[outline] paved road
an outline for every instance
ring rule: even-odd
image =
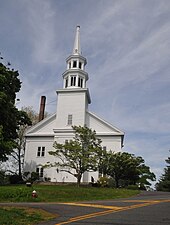
[[[17,203],[17,205],[23,205],[31,207],[40,208],[53,213],[60,215],[52,221],[38,224],[39,225],[62,225],[66,224],[77,225],[136,225],[170,225],[170,193],[160,192],[142,192],[141,194],[135,197],[124,199],[117,200],[99,201],[71,203],[65,203],[61,204],[57,203]]]

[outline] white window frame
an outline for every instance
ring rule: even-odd
[[[73,115],[72,114],[68,114],[68,116],[67,125],[70,126],[72,125]]]
[[[74,76],[71,76],[71,86],[76,86],[76,75],[72,75]]]
[[[45,146],[38,146],[37,155],[37,157],[45,157]]]
[[[36,170],[36,172],[39,176],[39,178],[43,178],[44,176],[44,168],[42,167],[37,167]]]

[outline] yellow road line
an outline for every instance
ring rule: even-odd
[[[67,221],[55,224],[56,225],[62,225],[83,220],[88,219],[95,217],[102,216],[109,214],[118,212],[123,211],[124,211],[137,208],[144,207],[151,205],[156,204],[163,202],[170,202],[170,200],[159,200],[147,201],[147,199],[144,203],[132,205],[130,206],[121,207],[109,206],[105,206],[108,207],[110,207],[110,210],[107,210],[100,212],[93,213],[84,215],[71,218]],[[101,205],[90,204],[72,203],[61,203],[63,204],[70,205],[81,206],[88,207],[104,208],[106,207]]]
[[[67,221],[56,224],[56,225],[60,225],[67,224],[78,221],[91,218],[100,216],[109,214],[117,210],[113,209],[111,210],[110,210],[94,213],[88,214],[81,216],[71,218]]]
[[[150,200],[146,199],[148,200],[124,200],[120,202],[170,202],[170,199],[165,200],[161,199],[154,200]]]
[[[112,209],[116,210],[121,208],[123,207],[113,206],[104,205],[92,204],[88,204],[84,203],[86,204],[80,203],[62,203],[60,204],[75,206],[90,207],[98,208],[107,209]]]

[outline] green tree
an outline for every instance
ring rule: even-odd
[[[101,140],[97,138],[96,137],[96,132],[86,127],[77,126],[73,126],[73,129],[75,133],[75,137],[71,140],[68,141],[63,144],[62,144],[55,142],[54,147],[57,150],[53,151],[51,151],[48,153],[58,158],[61,160],[53,164],[47,164],[47,166],[55,166],[61,168],[63,172],[64,171],[69,173],[75,177],[76,177],[77,181],[77,184],[79,187],[83,173],[87,171],[97,171],[100,157],[102,149],[101,146]]]
[[[16,147],[11,154],[11,155],[14,160],[14,164],[18,166],[17,172],[20,177],[22,177],[22,168],[23,160],[25,152],[25,134],[28,128],[29,128],[29,124],[22,124],[24,125],[20,125],[18,131],[17,130],[18,136],[18,138],[16,140]],[[22,107],[22,109],[21,110],[26,113],[30,120],[33,126],[39,122],[39,114],[34,110],[32,106],[27,106],[29,107]],[[46,112],[44,117],[47,117],[48,115],[48,113]]]
[[[160,178],[160,179],[156,185],[156,189],[159,191],[166,191],[170,192],[170,157],[167,157],[169,158],[165,160],[168,165],[164,168],[164,172]]]
[[[143,162],[143,165],[140,165],[139,168],[140,173],[139,178],[137,181],[137,184],[138,182],[140,188],[143,189],[144,189],[149,186],[151,186],[151,183],[148,181],[155,181],[156,179],[156,177],[154,173],[150,171],[150,167],[145,165]]]
[[[0,63],[0,161],[6,161],[13,150],[13,149],[17,147],[17,144],[15,140],[19,137],[18,136],[17,130],[18,132],[20,126],[26,124],[31,124],[31,122],[26,113],[17,109],[15,105],[16,93],[20,91],[21,86],[21,82],[19,78],[19,74],[18,71],[14,71],[14,69],[11,69],[4,65],[5,64]]]
[[[115,153],[110,151],[108,154],[109,154],[109,160],[107,172],[107,175],[110,175],[115,181],[116,187],[123,186],[134,185],[139,184],[143,186],[144,185],[150,185],[150,184],[147,179],[154,180],[155,180],[155,175],[151,172],[149,167],[145,165],[144,160],[142,157],[136,157],[135,155],[124,152],[119,152]]]
[[[109,152],[108,153],[106,149],[102,149],[102,150],[99,155],[99,162],[98,166],[99,174],[100,177],[106,177],[108,173],[110,167],[109,163],[110,165],[110,159],[112,155],[112,152],[111,151]]]

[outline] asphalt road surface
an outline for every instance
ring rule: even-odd
[[[170,193],[162,192],[143,192],[139,195],[131,198],[115,200],[99,201],[86,202],[68,203],[19,203],[15,203],[15,205],[22,205],[34,208],[40,208],[52,213],[58,214],[58,217],[48,222],[42,223],[37,224],[40,225],[62,225],[66,224],[77,225],[170,225]],[[7,204],[11,206],[11,203]]]

